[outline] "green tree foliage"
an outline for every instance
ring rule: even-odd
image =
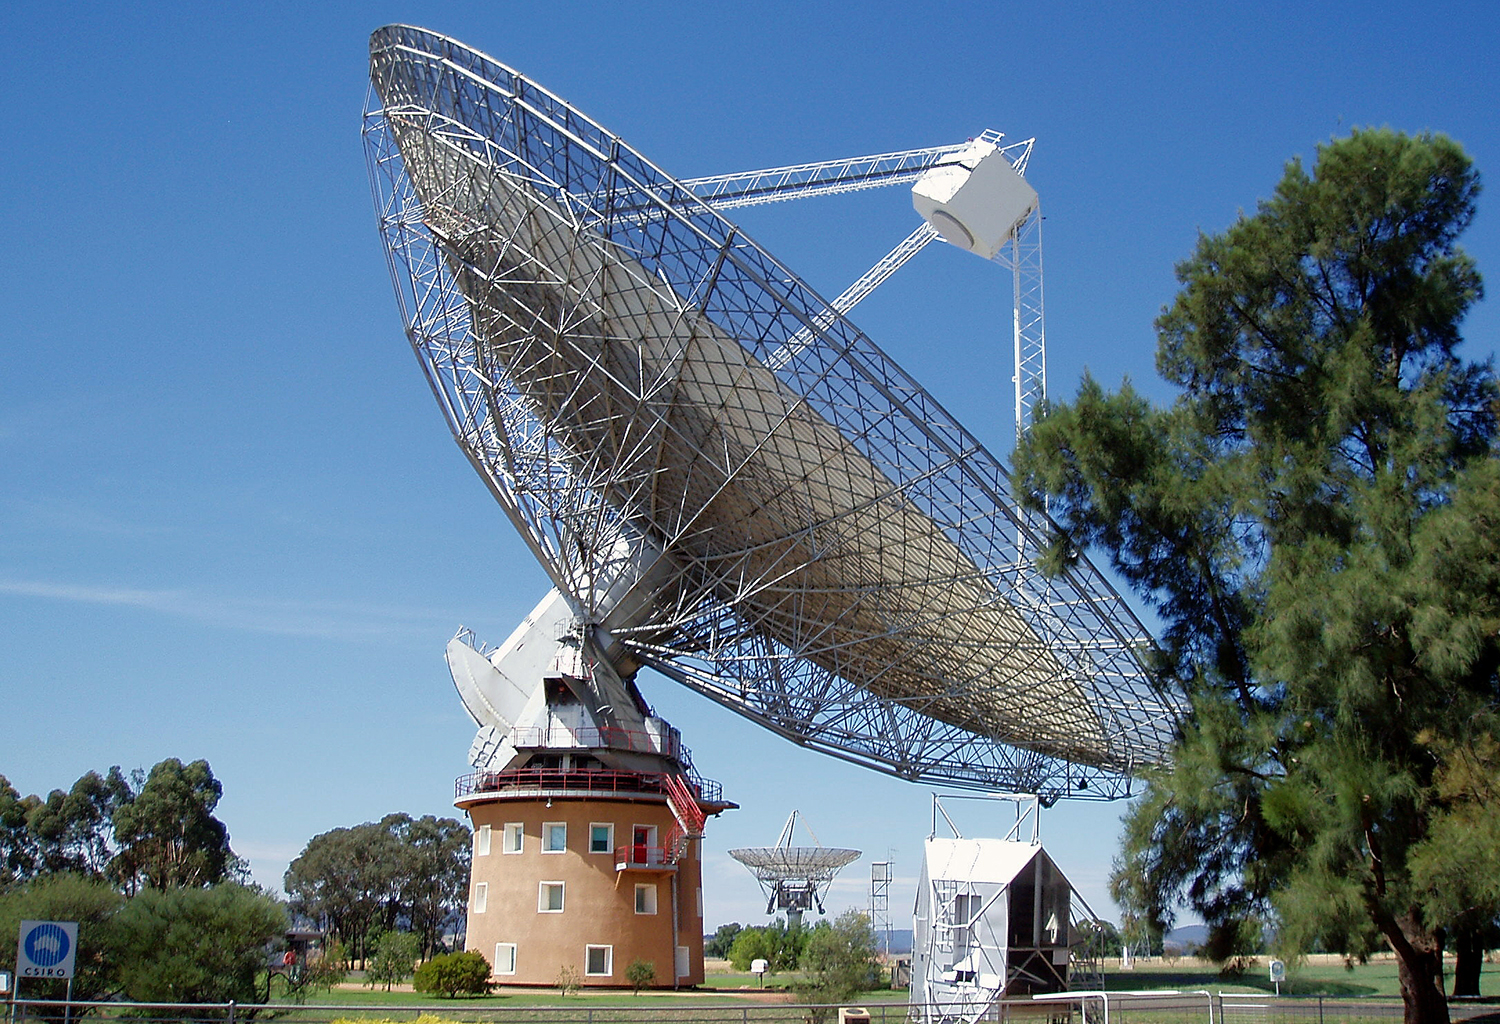
[[[1414,870],[1414,859],[1447,811],[1438,783],[1449,749],[1472,749],[1496,732],[1499,588],[1491,522],[1500,509],[1493,486],[1496,384],[1490,367],[1459,359],[1460,321],[1482,292],[1479,274],[1455,241],[1473,217],[1478,179],[1461,147],[1442,137],[1369,130],[1321,146],[1313,173],[1294,160],[1271,198],[1219,235],[1205,236],[1177,272],[1183,289],[1158,320],[1158,370],[1179,396],[1160,408],[1126,384],[1113,394],[1086,378],[1074,402],[1050,410],[1017,452],[1015,484],[1049,505],[1062,530],[1049,559],[1060,570],[1079,546],[1098,550],[1161,616],[1163,666],[1186,684],[1192,703],[1169,769],[1154,776],[1130,813],[1112,892],[1124,907],[1163,924],[1185,903],[1210,924],[1210,949],[1226,953],[1247,919],[1271,917],[1288,949],[1333,948],[1361,954],[1383,943],[1396,953],[1409,1024],[1447,1021],[1439,974],[1444,912]]]
[[[734,969],[738,971],[747,971],[755,959],[765,959],[769,964],[772,958],[773,951],[765,933],[765,929],[757,926],[751,926],[740,931],[732,942],[728,957]]]
[[[34,873],[35,859],[30,835],[27,828],[27,804],[6,778],[0,774],[0,893],[29,877]]]
[[[401,931],[389,931],[379,934],[374,943],[374,956],[369,960],[366,972],[366,982],[370,985],[383,984],[389,992],[393,984],[400,983],[412,976],[415,963],[421,952],[421,938],[414,933]]]
[[[198,760],[186,765],[172,757],[155,765],[130,800],[117,808],[113,818],[115,837],[121,849],[116,858],[116,873],[130,892],[146,886],[163,891],[177,886],[208,886],[224,880],[234,863],[226,826],[213,815],[223,790],[206,761]]]
[[[720,925],[712,936],[704,941],[704,956],[721,959],[728,959],[735,939],[742,930],[742,926],[738,922]]]
[[[395,901],[395,855],[389,836],[370,825],[337,829],[315,836],[289,867],[283,879],[293,912],[312,918],[341,941],[348,956],[358,959],[365,955],[367,937],[380,926],[386,904]]]
[[[811,1004],[828,1004],[846,1002],[856,994],[877,987],[881,971],[877,956],[876,938],[868,916],[851,908],[842,913],[830,924],[823,922],[807,932],[800,962],[807,981],[798,989]]]
[[[103,776],[91,771],[79,778],[67,793],[55,789],[44,798],[28,797],[25,822],[30,843],[32,867],[37,875],[69,872],[96,877],[108,877],[113,857],[113,816],[136,795],[117,766]]]
[[[129,999],[149,1002],[257,1002],[257,976],[264,965],[266,944],[283,933],[287,925],[285,906],[259,889],[225,882],[210,888],[178,887],[167,889],[147,888],[129,900],[116,915],[118,971],[121,988]]]
[[[738,932],[730,947],[729,958],[735,970],[747,971],[754,959],[767,959],[770,972],[795,970],[799,963],[810,930],[799,926],[791,927],[781,918],[776,918],[770,925],[746,927]]]
[[[1485,950],[1500,940],[1496,922],[1500,917],[1500,813],[1500,745],[1494,737],[1482,736],[1469,746],[1446,745],[1435,781],[1439,802],[1428,837],[1414,847],[1411,858],[1413,878],[1419,891],[1427,894],[1426,910],[1432,919],[1451,922],[1457,954],[1453,993],[1457,996],[1480,996],[1480,970]],[[1500,529],[1500,521],[1491,526]]]
[[[66,873],[35,878],[0,895],[0,970],[15,972],[16,937],[22,920],[72,921],[79,924],[73,995],[79,1000],[102,1000],[119,992],[114,970],[121,933],[115,916],[126,900],[114,887],[99,879]],[[23,994],[29,998],[63,999],[67,992],[66,981],[25,980]]]
[[[656,976],[656,970],[653,962],[638,958],[631,961],[625,972],[626,979],[632,986],[634,994],[638,996],[641,989],[654,983]]]
[[[454,912],[464,907],[470,880],[472,846],[471,831],[458,820],[427,815],[416,820],[405,814],[393,814],[382,819],[380,826],[394,837],[400,849],[400,870],[398,874],[398,908],[420,940],[420,955],[430,955],[439,949],[445,925]]]
[[[102,775],[92,771],[79,778],[70,789],[23,797],[0,776],[0,888],[48,875],[69,872],[112,881],[130,893],[145,885],[206,885],[222,879],[238,863],[228,846],[227,830],[212,814],[222,791],[205,761],[185,765],[171,758],[156,765],[149,776],[138,770],[128,779],[117,766]]]
[[[491,966],[481,953],[471,950],[463,952],[440,954],[426,961],[417,968],[414,977],[414,989],[419,992],[454,998],[459,994],[480,995],[487,994],[492,986],[490,979]]]
[[[378,931],[395,929],[404,920],[421,940],[423,955],[437,950],[445,920],[463,905],[468,886],[471,854],[468,828],[454,819],[392,814],[377,822],[333,830],[314,837],[285,873],[284,885],[292,898],[292,910],[319,921],[341,939],[352,958],[361,959],[370,955],[369,937]]]
[[[1121,955],[1124,942],[1120,929],[1110,922],[1096,919],[1086,919],[1080,925],[1082,945],[1086,956],[1096,959]]]

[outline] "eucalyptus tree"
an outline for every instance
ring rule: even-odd
[[[319,921],[340,938],[353,960],[373,953],[371,942],[375,934],[404,928],[415,933],[420,941],[420,956],[435,952],[448,922],[463,905],[468,890],[471,850],[469,829],[455,819],[424,816],[418,820],[398,812],[375,822],[331,830],[313,837],[285,874],[285,888],[292,898],[292,910]]]

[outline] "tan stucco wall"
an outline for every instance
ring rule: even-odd
[[[608,822],[614,825],[613,847],[630,845],[633,825],[656,826],[659,845],[675,823],[666,803],[553,798],[550,809],[542,799],[464,802],[476,832],[486,824],[492,828],[489,854],[474,853],[466,945],[496,964],[496,943],[516,943],[516,974],[494,976],[499,984],[554,985],[563,966],[572,966],[584,986],[626,986],[626,967],[637,958],[654,963],[657,987],[671,987],[673,979],[672,884],[675,875],[678,887],[678,945],[687,947],[687,973],[678,979],[679,986],[703,983],[701,876],[698,842],[694,841],[673,872],[628,870],[616,872],[614,854],[589,854],[590,824]],[[612,946],[612,969],[608,978],[584,974],[587,945]],[[560,913],[539,913],[539,886],[543,881],[564,883],[564,910]],[[567,824],[566,852],[542,853],[543,824],[553,822]],[[656,914],[636,914],[635,885],[653,884],[657,895]],[[505,824],[523,823],[523,850],[519,855],[503,853]],[[487,885],[484,912],[475,912],[474,892],[481,882]]]

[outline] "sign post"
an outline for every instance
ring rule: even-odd
[[[1279,959],[1272,959],[1269,963],[1269,978],[1275,984],[1276,994],[1279,998],[1280,992],[1280,984],[1285,980],[1286,974],[1285,963]]]
[[[16,964],[16,984],[13,999],[19,999],[20,979],[66,979],[68,983],[67,1001],[69,1005],[65,1009],[65,1020],[70,1017],[72,988],[76,959],[78,926],[76,922],[21,921],[19,931]]]
[[[72,979],[74,975],[77,943],[77,922],[66,922],[21,921],[19,933],[16,968],[18,978]]]

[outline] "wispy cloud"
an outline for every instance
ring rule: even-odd
[[[0,595],[130,608],[217,626],[278,635],[361,641],[430,635],[434,628],[453,628],[453,613],[435,609],[386,606],[347,602],[227,596],[186,589],[144,589],[116,586],[0,578]]]
[[[91,505],[70,500],[47,496],[35,496],[23,498],[14,498],[5,503],[8,518],[16,528],[44,529],[50,532],[115,537],[139,537],[168,532],[162,525],[130,521],[102,511]]]

